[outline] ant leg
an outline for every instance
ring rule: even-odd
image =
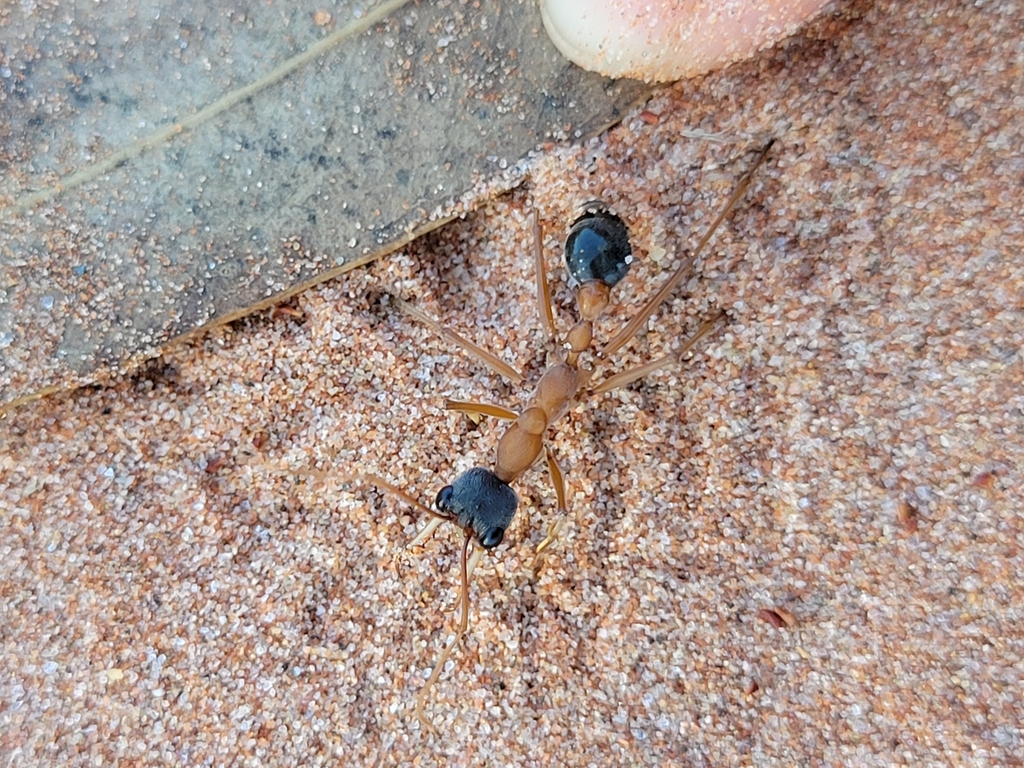
[[[538,564],[544,553],[556,540],[563,526],[568,514],[566,500],[564,476],[551,449],[546,447],[546,461],[550,479],[555,488],[558,506],[558,517],[549,525],[546,537],[535,549],[534,568]]]
[[[474,414],[494,417],[499,419],[510,420],[514,420],[519,417],[517,413],[509,409],[497,405],[466,401],[461,401],[445,399],[445,409],[447,410],[469,414]]]
[[[557,344],[557,340],[555,328],[550,289],[546,273],[542,241],[542,230],[537,212],[534,210],[532,216],[534,239],[534,254],[537,290],[538,312],[544,330],[553,344]]]
[[[415,710],[416,717],[422,725],[436,735],[437,732],[432,723],[424,716],[423,709],[427,693],[440,676],[449,657],[468,629],[469,609],[469,586],[468,551],[472,542],[472,536],[467,532],[463,546],[460,560],[461,580],[460,598],[461,608],[461,618],[458,632],[436,661],[432,673],[418,695]]]
[[[649,374],[661,369],[680,362],[683,356],[699,341],[718,328],[725,316],[720,309],[717,313],[701,324],[695,333],[684,343],[680,349],[672,354],[640,366],[615,374],[601,382],[590,391],[593,394],[602,394],[625,386]]]
[[[491,352],[466,339],[454,331],[443,326],[439,322],[415,307],[400,299],[393,297],[396,304],[400,309],[438,334],[448,342],[458,347],[489,369],[505,378],[514,384],[523,384],[524,378],[522,374]]]
[[[471,579],[476,569],[485,554],[485,550],[479,547],[474,547],[472,553],[469,557],[467,567],[468,575]],[[461,594],[460,599],[456,604],[456,610],[461,606]]]
[[[728,214],[740,200],[751,182],[754,173],[763,161],[775,140],[771,139],[760,151],[753,164],[737,185],[732,195],[702,236],[692,254],[684,260],[672,275],[659,290],[634,316],[619,332],[616,336],[601,349],[599,356],[605,359],[626,344],[647,321],[690,271],[695,260]]]

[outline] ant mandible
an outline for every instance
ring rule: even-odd
[[[439,677],[448,658],[467,631],[469,616],[469,578],[485,551],[500,545],[517,511],[518,499],[511,485],[544,454],[548,471],[557,496],[558,516],[535,551],[537,558],[552,544],[567,513],[564,477],[550,449],[544,446],[544,433],[573,406],[595,371],[579,364],[581,354],[591,347],[594,323],[611,304],[611,289],[627,275],[632,259],[626,224],[598,201],[587,203],[571,227],[565,245],[566,266],[577,287],[575,296],[579,319],[565,335],[557,361],[544,371],[534,392],[521,412],[486,403],[445,400],[447,410],[488,416],[513,421],[500,438],[493,468],[473,467],[437,492],[434,510],[375,474],[363,474],[354,478],[386,490],[432,518],[409,546],[421,545],[444,522],[453,522],[466,533],[461,552],[460,626],[456,635],[441,653],[417,699],[416,717],[427,729],[434,727],[422,712],[428,692]],[[627,343],[680,283],[707,242],[743,195],[775,140],[760,149],[755,160],[693,250],[658,291],[596,355],[603,360]],[[588,391],[594,395],[611,391],[674,363],[720,324],[725,314],[721,310],[706,320],[675,353],[641,366],[612,375]],[[525,377],[494,354],[470,342],[405,302],[398,301],[400,308],[485,365],[516,384],[522,384]],[[538,309],[546,335],[557,342],[549,287],[545,273],[540,223],[535,212],[533,218]]]

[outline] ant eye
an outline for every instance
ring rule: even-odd
[[[480,539],[480,544],[486,549],[491,549],[499,545],[503,539],[505,529],[498,527],[492,527],[487,530]]]
[[[453,493],[453,489],[451,485],[446,485],[437,494],[435,500],[435,505],[440,512],[450,513],[450,504]]]

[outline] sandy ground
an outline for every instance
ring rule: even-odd
[[[166,354],[130,378],[22,407],[0,423],[0,748],[6,765],[639,765],[1004,765],[1024,762],[1022,514],[1024,268],[1020,217],[1021,143],[1019,5],[938,8],[909,19],[895,6],[864,7],[864,19],[819,22],[804,40],[737,71],[669,89],[600,140],[539,158],[526,184],[394,256]],[[607,339],[687,252],[769,135],[778,141],[691,277],[615,362],[623,368],[672,351],[713,310],[725,309],[729,322],[677,366],[574,408],[549,441],[568,476],[571,511],[559,542],[537,568],[530,562],[556,504],[545,472],[533,471],[519,485],[518,521],[474,575],[471,630],[429,699],[436,736],[414,720],[415,697],[454,624],[459,532],[444,528],[419,552],[406,547],[424,519],[393,496],[345,482],[353,472],[377,472],[426,502],[462,469],[489,463],[502,425],[444,412],[445,396],[517,405],[527,395],[470,361],[393,307],[392,294],[413,303],[536,377],[548,351],[535,313],[529,213],[539,211],[564,332],[571,310],[559,249],[575,204],[600,196],[628,221],[638,261],[598,334]],[[735,85],[741,77],[773,79],[776,98],[749,100]]]

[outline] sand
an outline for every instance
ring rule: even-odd
[[[919,5],[911,16],[897,3],[847,5],[792,43],[738,68],[663,91],[614,130],[582,146],[538,154],[524,184],[393,256],[169,352],[128,377],[21,407],[0,421],[0,747],[6,765],[910,765],[1005,765],[1022,763],[1022,463],[1024,272],[1021,218],[1020,6]],[[446,526],[418,551],[407,546],[425,519],[394,496],[346,480],[374,471],[426,503],[461,470],[490,463],[502,424],[445,412],[444,397],[520,405],[551,353],[536,316],[530,214],[538,210],[563,333],[572,309],[559,249],[576,204],[601,197],[628,222],[637,261],[597,334],[607,340],[683,258],[769,136],[777,143],[689,278],[614,362],[618,370],[673,351],[711,312],[724,309],[728,322],[676,365],[607,395],[583,399],[549,439],[567,478],[570,511],[558,542],[537,566],[532,556],[555,512],[554,490],[539,468],[517,485],[521,509],[503,544],[485,557],[473,579],[471,629],[428,699],[435,735],[414,719],[415,698],[453,627],[461,533]],[[395,308],[401,297],[531,374],[526,387],[510,386]]]

